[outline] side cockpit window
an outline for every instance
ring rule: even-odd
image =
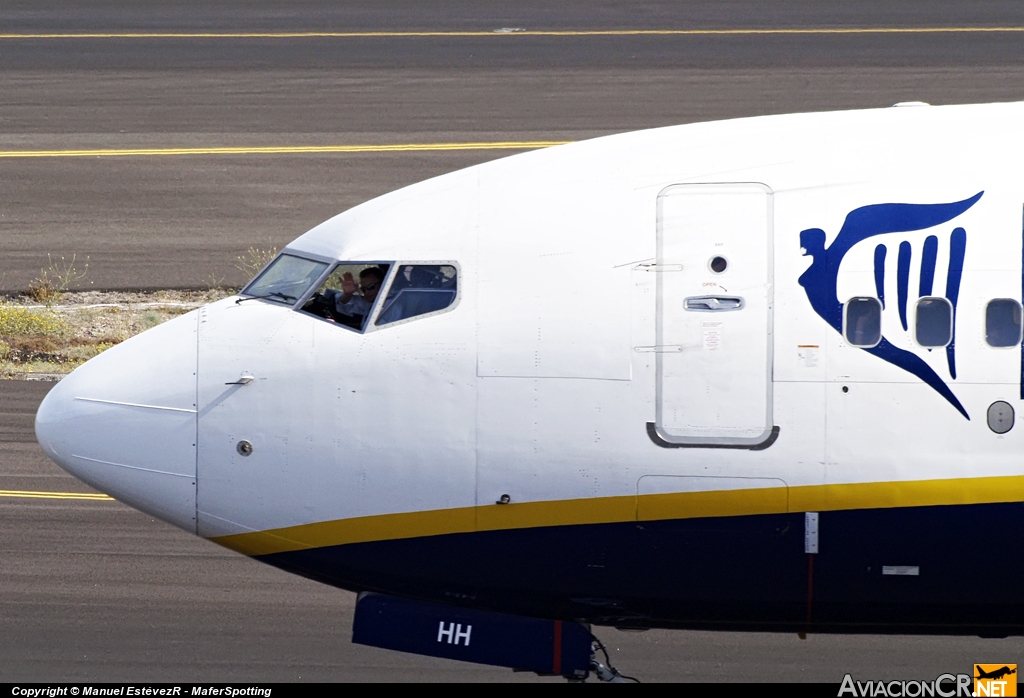
[[[240,294],[290,305],[302,297],[326,269],[327,263],[282,253],[256,277]]]
[[[433,263],[427,264],[396,264],[391,262],[355,263],[342,262],[336,265],[302,307],[303,311],[359,332],[370,330],[369,323],[373,322],[373,327],[387,326],[405,320],[437,313],[452,307],[457,299],[458,271],[454,264]]]
[[[857,297],[849,300],[844,306],[844,336],[851,346],[867,348],[876,346],[881,341],[881,324],[882,306],[878,299],[870,297]]]
[[[455,302],[457,294],[457,270],[453,265],[424,264],[420,265],[400,265],[390,285],[386,299],[375,324],[380,326],[443,310],[449,307]]]
[[[995,347],[1009,347],[1019,345],[1021,341],[1022,319],[1022,311],[1021,306],[1016,300],[1003,298],[990,301],[987,306],[985,315],[986,323],[986,340],[989,345]]]
[[[303,307],[305,311],[356,330],[362,330],[371,314],[378,297],[384,285],[390,265],[383,263],[361,263],[349,264],[343,263],[336,266]]]

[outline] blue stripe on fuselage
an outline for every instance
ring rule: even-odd
[[[623,625],[796,631],[804,629],[807,603],[807,556],[804,550],[804,513],[631,523],[580,525],[456,534],[328,547],[260,556],[269,564],[343,588],[377,591],[516,614]],[[1024,542],[1024,503],[1013,503],[826,512],[820,514],[820,553],[815,557],[811,631],[934,632],[961,634],[1024,634],[1024,590],[1019,581],[1024,570],[1019,552]],[[919,576],[883,576],[883,566],[918,566]]]

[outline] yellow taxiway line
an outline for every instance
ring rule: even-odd
[[[106,494],[94,493],[57,492],[37,491],[0,490],[0,498],[20,498],[43,499],[83,500],[94,501],[116,501]]]
[[[499,141],[494,142],[430,143],[359,145],[286,146],[191,147],[187,148],[113,148],[50,150],[16,150],[0,151],[0,159],[21,158],[105,157],[150,156],[304,154],[363,153],[493,150],[526,150],[544,148],[564,144],[571,141]]]
[[[1013,33],[1024,32],[1023,26],[976,27],[866,27],[691,29],[533,30],[518,28],[504,28],[493,30],[459,31],[305,31],[261,32],[103,32],[81,33],[0,33],[0,40],[35,39],[249,39],[340,38],[449,38],[503,36],[561,37],[678,36],[720,36],[799,35],[890,34],[956,34],[979,33]]]

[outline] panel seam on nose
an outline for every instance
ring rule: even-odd
[[[122,406],[180,412],[195,414],[196,410],[192,409],[143,404],[101,399],[76,396],[75,400],[115,405]]]
[[[87,461],[101,464],[114,466],[147,472],[185,478],[192,478],[193,476],[189,474],[175,473],[167,471],[163,471],[107,461],[99,459],[91,458],[76,454],[71,454],[71,458],[76,458]]]

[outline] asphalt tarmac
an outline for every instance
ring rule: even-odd
[[[367,199],[421,179],[510,154],[493,150],[388,153],[181,155],[106,157],[11,157],[25,152],[131,148],[401,144],[495,141],[572,140],[641,128],[772,113],[888,106],[898,101],[921,100],[936,104],[1015,100],[1024,96],[1024,33],[971,31],[967,29],[1024,26],[1024,7],[1016,2],[656,2],[563,2],[344,3],[156,2],[27,2],[0,5],[0,290],[23,290],[47,265],[47,254],[90,261],[83,285],[98,288],[200,287],[245,282],[234,263],[248,247],[279,247],[321,221]],[[797,34],[545,35],[494,32],[500,29],[613,31],[632,28],[683,30],[733,29],[811,31]],[[280,37],[279,32],[338,31],[424,31],[483,32],[479,35]],[[870,27],[896,31],[844,34],[822,32]],[[254,32],[274,34],[256,38],[203,34]],[[106,32],[95,39],[60,35]],[[953,32],[905,33],[923,27]]]
[[[936,104],[1024,99],[1024,33],[964,31],[971,28],[1024,27],[1024,6],[1017,2],[574,2],[326,3],[182,2],[82,2],[5,2],[0,9],[0,290],[24,289],[53,255],[90,260],[84,285],[96,288],[191,288],[244,281],[234,262],[249,247],[280,246],[331,215],[399,186],[515,152],[494,149],[351,153],[70,156],[76,150],[445,143],[572,140],[645,127],[772,113],[885,106],[920,99]],[[0,496],[0,681],[537,680],[530,675],[374,650],[349,643],[353,595],[276,571],[177,530],[113,501]],[[621,670],[645,680],[761,681],[783,680],[839,682],[847,671],[859,679],[930,679],[944,672],[968,672],[974,662],[1017,662],[1024,640],[932,637],[822,636],[647,631],[639,634],[599,629]],[[31,418],[48,384],[3,381],[0,385],[0,491],[84,492],[88,489],[48,461],[34,441]],[[531,30],[807,30],[811,33],[627,35],[534,35]],[[366,32],[482,32],[428,36],[366,36]],[[361,36],[277,36],[282,32],[363,32]],[[899,29],[884,33],[829,33],[858,28]],[[953,31],[910,34],[922,26]],[[38,35],[107,34],[91,38]]]

